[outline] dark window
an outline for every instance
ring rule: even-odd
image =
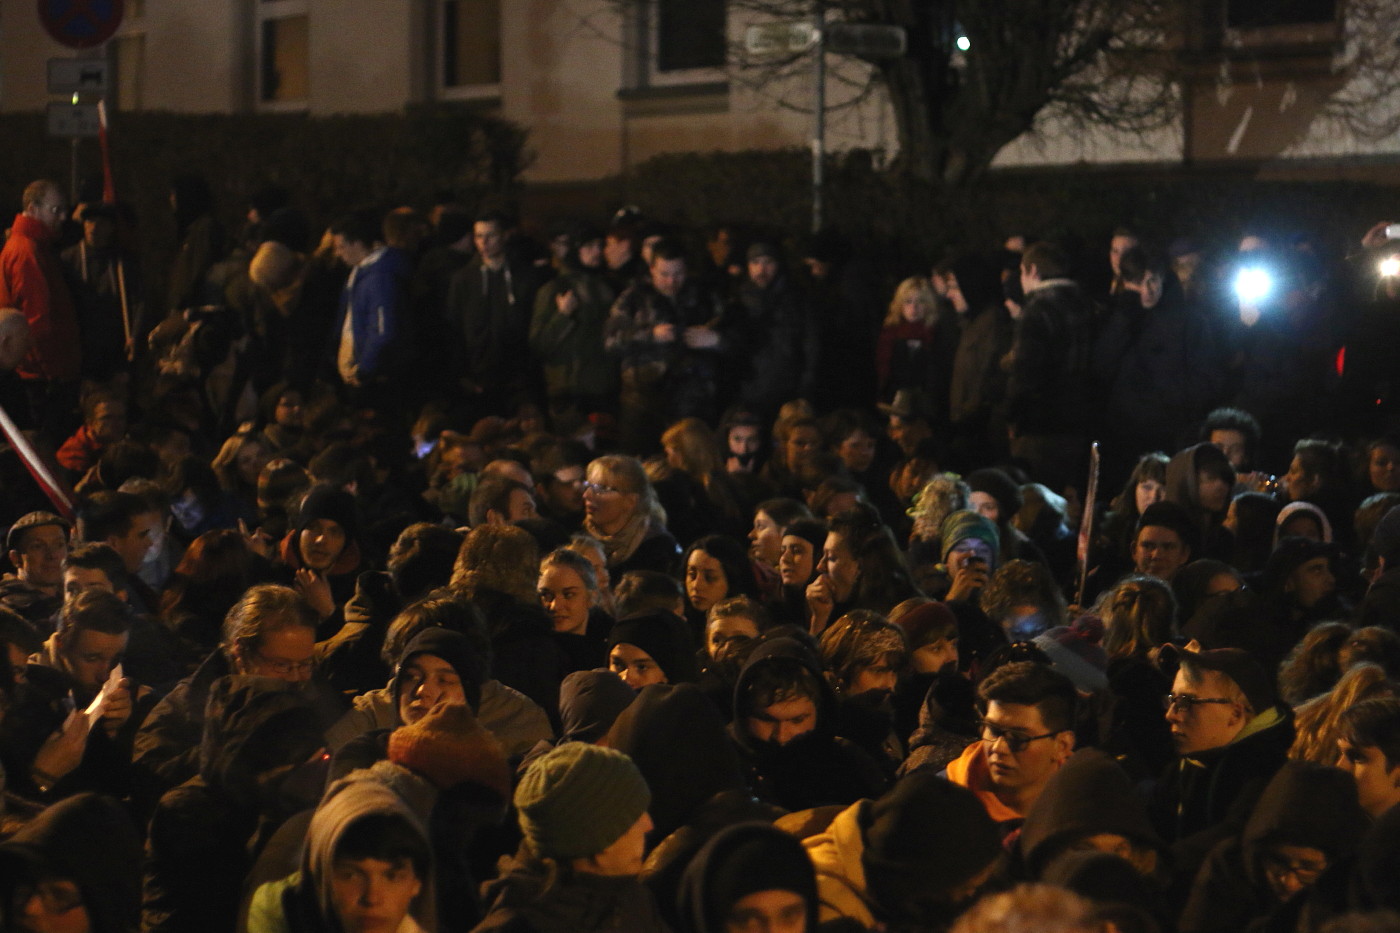
[[[1337,0],[1228,0],[1226,16],[1227,26],[1234,29],[1245,29],[1333,22],[1337,15]]]
[[[443,85],[448,88],[499,84],[500,80],[501,51],[500,32],[500,0],[444,0],[442,5],[443,23]]]
[[[723,67],[726,56],[726,21],[725,0],[657,0],[657,69],[662,72],[692,69]]]

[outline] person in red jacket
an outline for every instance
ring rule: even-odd
[[[17,216],[0,256],[0,305],[22,310],[31,330],[31,350],[16,370],[28,388],[32,410],[45,434],[57,445],[74,427],[63,420],[73,420],[71,408],[64,400],[76,403],[76,386],[81,370],[78,324],[73,300],[65,282],[55,244],[67,211],[65,196],[57,185],[49,180],[33,181],[23,192],[21,213]]]

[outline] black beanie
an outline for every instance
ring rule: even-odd
[[[683,931],[702,933],[724,929],[726,918],[735,903],[749,894],[770,890],[792,891],[802,897],[807,907],[807,930],[816,930],[818,895],[813,866],[801,842],[769,823],[750,822],[728,826],[712,837],[690,862],[680,888],[679,905]]]
[[[999,831],[974,793],[930,772],[917,772],[900,779],[891,790],[870,805],[868,826],[864,830],[865,849],[862,860],[876,900],[889,908],[915,892],[946,900],[948,894],[991,864],[1002,850]]]
[[[1023,501],[1019,488],[1013,479],[1000,469],[990,467],[977,470],[967,475],[966,481],[971,492],[981,492],[991,496],[997,500],[1000,514],[998,524],[1005,525],[1020,511]]]
[[[687,625],[681,618],[666,610],[656,610],[629,616],[615,623],[608,637],[608,647],[623,643],[633,645],[646,653],[658,664],[670,683],[694,682],[699,678],[695,656],[696,648]]]
[[[414,657],[421,654],[429,654],[440,658],[450,664],[461,680],[464,694],[468,704],[474,712],[479,708],[482,685],[490,678],[489,661],[473,648],[471,641],[462,633],[440,627],[430,627],[422,631],[409,642],[400,657],[392,686],[396,716],[404,666]]]
[[[359,522],[355,498],[342,488],[326,484],[321,484],[313,487],[306,495],[299,510],[296,528],[297,533],[304,531],[313,521],[324,519],[336,522],[344,532],[348,543],[358,541],[359,533]]]
[[[1176,532],[1194,555],[1198,551],[1197,529],[1189,514],[1183,506],[1169,500],[1163,500],[1150,505],[1142,513],[1137,524],[1137,531],[1149,526],[1166,527]]]

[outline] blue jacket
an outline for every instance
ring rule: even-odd
[[[411,269],[408,255],[402,249],[388,247],[378,250],[353,269],[344,290],[334,335],[332,360],[337,360],[347,312],[351,315],[351,324],[354,340],[354,362],[360,384],[387,373],[396,360],[396,352],[405,324],[405,298]]]

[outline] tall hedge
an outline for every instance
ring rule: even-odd
[[[1400,170],[1396,185],[1338,180],[1261,180],[1255,167],[1193,168],[1176,166],[1106,169],[1070,167],[994,171],[978,188],[951,194],[874,169],[865,153],[853,152],[828,161],[825,205],[827,222],[850,236],[872,255],[883,257],[894,272],[924,268],[950,248],[988,248],[1013,231],[1062,239],[1093,252],[1105,247],[1112,229],[1127,224],[1154,238],[1163,249],[1176,236],[1191,236],[1208,246],[1227,247],[1246,229],[1273,230],[1283,236],[1306,232],[1339,250],[1349,249],[1375,221],[1400,216]],[[651,159],[610,182],[612,202],[634,204],[653,216],[693,228],[730,221],[799,234],[810,228],[810,155],[796,149],[786,151],[665,155]]]
[[[174,224],[169,205],[170,180],[179,172],[202,174],[213,186],[219,210],[230,231],[239,229],[251,193],[271,183],[285,187],[316,230],[348,209],[364,206],[428,205],[440,192],[451,191],[470,208],[488,199],[515,196],[524,159],[524,131],[510,123],[447,104],[412,108],[402,113],[322,117],[290,114],[191,115],[162,112],[114,113],[110,135],[115,182],[119,197],[135,206],[143,254],[157,287],[174,246]],[[69,187],[71,147],[69,141],[47,137],[44,114],[0,114],[0,136],[11,144],[0,148],[0,202],[15,210],[25,183],[47,176]],[[97,141],[85,138],[79,144],[79,181],[101,171]]]

